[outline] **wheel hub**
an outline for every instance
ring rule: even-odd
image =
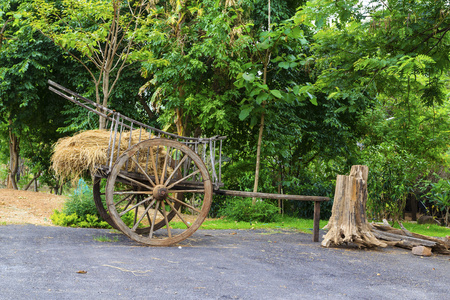
[[[166,199],[168,195],[168,191],[166,187],[162,185],[156,185],[153,191],[153,197],[157,200],[162,200]]]

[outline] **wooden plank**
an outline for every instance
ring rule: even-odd
[[[215,190],[214,192],[215,194],[231,196],[244,197],[251,197],[271,199],[276,199],[302,201],[314,201],[314,209],[313,232],[313,242],[319,242],[320,212],[320,202],[331,200],[329,197],[317,196],[291,195],[280,194],[268,193],[248,192],[244,191],[222,190]]]
[[[317,196],[294,195],[290,195],[270,193],[251,192],[241,191],[227,190],[223,190],[219,189],[214,191],[215,194],[222,195],[230,196],[245,197],[252,197],[270,199],[296,200],[297,201],[317,201],[315,202],[329,201],[330,199],[329,197]]]

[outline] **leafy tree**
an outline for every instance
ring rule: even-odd
[[[50,97],[46,85],[46,81],[60,55],[47,40],[43,39],[41,35],[33,30],[26,16],[27,11],[29,10],[28,1],[3,1],[0,6],[0,11],[2,34],[2,44],[0,50],[0,108],[1,122],[0,129],[1,133],[5,138],[1,140],[8,143],[8,147],[2,142],[1,147],[3,152],[9,151],[9,183],[8,187],[17,189],[16,176],[18,169],[19,157],[28,158],[35,174],[47,173],[48,165],[48,159],[51,145],[58,136],[55,129],[61,125],[61,117],[59,113],[59,103],[54,102],[54,98]]]
[[[296,9],[292,9],[300,1],[249,1],[237,2],[205,1],[200,4],[189,1],[172,2],[163,1],[153,7],[153,30],[148,38],[148,45],[163,64],[143,64],[143,74],[150,79],[143,89],[147,93],[152,95],[151,102],[155,109],[164,111],[160,120],[168,126],[174,123],[178,134],[197,135],[201,133],[229,134],[233,146],[243,145],[238,147],[243,153],[253,146],[244,140],[254,140],[253,133],[259,117],[263,116],[260,128],[264,129],[264,117],[267,109],[273,109],[274,102],[287,101],[294,102],[308,99],[315,102],[315,96],[307,91],[312,87],[306,85],[294,75],[288,76],[280,75],[287,72],[296,73],[295,69],[302,67],[302,48],[307,42],[301,29],[294,25],[292,21],[283,21]],[[259,15],[263,6],[267,11],[267,4],[272,4],[276,12],[271,16],[281,24],[267,25],[267,14]],[[257,153],[261,152],[263,129],[256,133]],[[268,78],[276,80],[267,83]]]
[[[269,67],[279,72],[283,69],[292,69],[304,62],[302,45],[306,45],[307,41],[304,37],[303,32],[299,27],[293,26],[293,23],[286,21],[279,25],[273,24],[271,24],[269,20],[268,31],[261,31],[258,38],[255,38],[248,28],[254,24],[248,24],[244,27],[247,33],[247,36],[240,37],[250,42],[247,46],[247,50],[250,54],[250,61],[243,66],[243,72],[238,75],[236,83],[238,88],[245,88],[246,91],[244,101],[241,102],[242,108],[240,115],[241,120],[245,119],[251,114],[260,113],[259,130],[257,144],[255,178],[253,191],[257,193],[258,187],[260,164],[261,149],[266,116],[268,108],[278,101],[301,101],[308,97],[313,104],[317,104],[316,97],[309,92],[311,85],[293,80],[290,83],[278,81],[274,84],[268,84],[268,77]],[[284,52],[279,49],[285,47],[290,50]],[[255,125],[255,118],[253,117],[250,126]]]
[[[446,1],[417,1],[405,3],[404,1],[370,1],[368,6],[362,7],[355,1],[342,1],[338,4],[326,0],[312,1],[306,8],[298,13],[296,17],[297,22],[311,25],[314,20],[318,29],[313,47],[316,66],[320,71],[315,87],[328,94],[330,98],[349,99],[349,105],[341,107],[341,111],[354,111],[359,109],[363,103],[373,103],[374,99],[380,95],[385,98],[394,99],[409,111],[414,96],[427,106],[442,104],[445,95],[442,76],[450,63],[448,53],[450,42],[446,34],[450,25],[450,18],[447,14]],[[326,23],[326,19],[333,15],[337,17]],[[320,10],[315,9],[320,6]]]
[[[372,204],[375,213],[393,213],[395,218],[403,210],[405,197],[414,191],[413,186],[418,179],[445,162],[441,158],[448,148],[448,122],[444,115],[448,113],[445,103],[450,40],[447,34],[450,28],[449,10],[446,1],[369,1],[365,4],[358,1],[338,1],[318,0],[309,2],[295,17],[296,22],[316,29],[312,50],[317,80],[314,85],[315,91],[328,95],[328,99],[343,103],[334,113],[358,113],[361,121],[353,132],[360,136],[353,141],[362,147],[360,163],[372,164],[371,176],[379,180],[373,187],[377,191],[372,194],[375,198]],[[372,158],[379,157],[378,162]]]
[[[148,80],[141,90],[141,95],[150,95],[151,106],[160,113],[160,121],[168,131],[175,124],[175,131],[180,135],[199,135],[206,132],[218,132],[231,126],[227,117],[234,108],[226,104],[235,102],[239,94],[233,87],[232,77],[238,72],[239,64],[231,57],[230,40],[235,39],[236,33],[232,33],[239,12],[228,5],[225,9],[219,1],[204,1],[200,3],[196,1],[161,1],[150,8],[150,14],[154,22],[148,30],[147,42],[145,46],[152,50],[158,63],[144,62],[142,66],[142,74]]]
[[[116,0],[112,1],[100,0],[85,1],[69,0],[50,2],[43,0],[35,0],[33,5],[37,8],[33,21],[34,26],[85,68],[89,74],[95,86],[95,97],[97,104],[108,107],[108,101],[124,69],[133,63],[131,56],[137,50],[136,45],[139,38],[139,29],[143,22],[147,22],[143,13],[145,11],[146,1],[136,1]],[[99,117],[99,128],[105,129],[105,118]],[[140,52],[140,57],[144,56],[151,57],[149,52]]]

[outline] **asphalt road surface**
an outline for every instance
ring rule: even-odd
[[[322,299],[450,299],[450,257],[441,255],[427,257],[413,256],[409,250],[394,248],[371,250],[359,250],[351,247],[322,248],[319,243],[312,243],[312,235],[283,231],[276,232],[249,230],[204,231],[200,229],[189,239],[179,245],[171,247],[146,247],[132,241],[122,234],[100,229],[83,229],[26,225],[0,225],[0,299]],[[101,242],[107,238],[113,242]]]

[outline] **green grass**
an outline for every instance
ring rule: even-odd
[[[313,226],[313,219],[301,219],[289,217],[283,217],[281,221],[268,223],[258,222],[239,222],[223,219],[207,220],[202,224],[201,229],[263,229],[280,229],[295,230],[300,231],[306,233],[311,233]],[[328,221],[322,220],[320,222],[320,228],[324,227]]]
[[[118,237],[116,236],[112,238],[112,239],[106,236],[97,236],[99,237],[94,237],[94,240],[100,242],[116,242],[118,241]]]
[[[443,237],[450,236],[450,228],[433,224],[420,224],[408,222],[402,222],[403,226],[409,231],[415,233],[427,236],[439,237]],[[395,224],[394,227],[396,228],[400,228],[398,224]]]
[[[270,223],[252,222],[240,222],[224,219],[209,219],[204,221],[200,228],[200,229],[211,230],[224,230],[228,229],[235,230],[263,229],[274,230],[293,230],[311,234],[313,226],[313,219],[302,219],[284,216],[279,221]],[[402,223],[405,228],[411,232],[423,235],[435,237],[443,237],[450,236],[450,228],[435,225],[411,223],[406,221]],[[180,222],[171,222],[170,224],[172,228],[185,228],[184,224]],[[320,228],[323,228],[328,222],[328,220],[320,220]],[[397,224],[393,227],[399,228]]]
[[[277,230],[281,229],[288,230],[295,230],[300,231],[306,233],[311,233],[313,226],[313,219],[301,219],[290,217],[285,216],[277,222],[266,223],[260,222],[240,222],[224,219],[209,219],[204,221],[200,228],[200,229],[211,230],[224,230],[229,229],[233,230],[258,229],[266,229]],[[171,222],[170,224],[172,228],[185,228],[184,224],[180,222]],[[327,220],[320,220],[320,228],[324,227],[328,222]]]

